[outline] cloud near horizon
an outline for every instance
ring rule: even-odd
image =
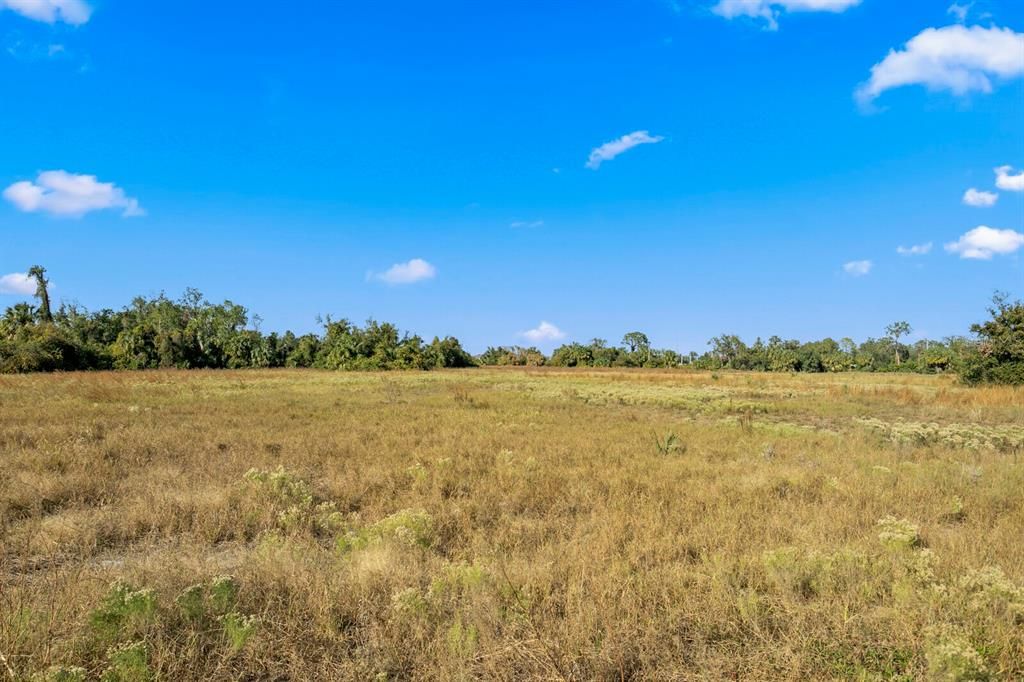
[[[545,321],[541,321],[538,327],[520,333],[519,335],[535,343],[540,343],[559,340],[566,338],[566,333],[550,322]]]
[[[122,209],[122,217],[134,217],[146,215],[138,200],[127,196],[124,190],[111,183],[98,182],[97,176],[71,173],[61,170],[40,172],[35,182],[27,181],[16,182],[5,189],[1,196],[23,212],[42,212],[59,217],[79,218],[90,212],[117,208]]]
[[[869,274],[873,266],[872,261],[868,260],[849,261],[843,265],[844,272],[849,275],[855,277],[860,277]]]
[[[11,273],[0,276],[0,294],[34,295],[36,288],[36,282],[33,278],[24,273]]]
[[[61,22],[71,25],[81,25],[88,22],[92,13],[92,7],[83,0],[0,0],[0,9],[9,9],[29,19],[50,24]]]
[[[982,225],[975,228],[962,235],[956,242],[947,243],[944,249],[948,252],[957,254],[963,259],[991,260],[994,255],[1004,255],[1014,253],[1024,245],[1024,235],[1011,229],[997,229]]]
[[[407,262],[394,264],[387,270],[381,273],[372,274],[367,278],[380,281],[392,285],[410,284],[431,279],[437,276],[437,270],[435,266],[420,258],[414,258]]]
[[[597,170],[603,162],[612,160],[621,154],[637,146],[645,144],[655,144],[664,140],[663,136],[651,136],[647,130],[638,130],[623,136],[615,140],[607,142],[592,150],[585,167],[592,170]]]
[[[784,12],[823,12],[840,13],[859,4],[862,0],[720,0],[712,8],[712,12],[727,19],[733,19],[739,17],[746,17],[765,22],[765,30],[778,30],[778,17]]]
[[[993,80],[1009,80],[1024,75],[1024,35],[1008,28],[972,26],[968,27],[958,24],[940,28],[927,28],[909,40],[901,50],[891,50],[883,60],[872,67],[870,79],[858,88],[855,96],[864,105],[868,105],[887,90],[910,85],[922,85],[932,91],[947,90],[960,97],[971,92],[991,93],[993,89]]]

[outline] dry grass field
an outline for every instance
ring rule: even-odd
[[[284,371],[100,373],[0,377],[0,678],[60,680],[719,680],[1024,679],[1024,391],[1004,388],[962,388],[949,378],[887,375],[770,375],[726,373],[482,370],[376,374]]]

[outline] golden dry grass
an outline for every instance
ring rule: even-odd
[[[26,679],[59,666],[81,666],[87,678],[130,679],[133,671],[168,680],[291,679],[491,679],[614,680],[1024,678],[1024,468],[1024,392],[1006,388],[963,389],[947,378],[887,375],[776,375],[655,371],[508,370],[386,374],[291,371],[103,373],[0,377],[0,656],[0,678]],[[228,607],[191,616],[179,595],[191,586],[214,601],[211,580],[229,574],[240,589]],[[121,598],[138,600],[111,624],[96,615]],[[234,619],[251,617],[251,635],[232,639]],[[116,579],[142,592],[110,592]],[[142,668],[122,662],[141,650]]]

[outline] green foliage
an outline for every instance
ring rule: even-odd
[[[297,475],[281,467],[273,471],[251,469],[243,476],[247,481],[254,485],[266,503],[277,512],[277,519],[280,529],[289,532],[333,533],[343,527],[344,519],[333,503],[328,501],[317,502],[309,484]]]
[[[908,345],[900,341],[913,330],[904,320],[886,326],[883,339],[870,338],[858,345],[849,339],[802,342],[772,336],[766,343],[759,338],[750,347],[737,335],[725,334],[711,339],[709,352],[684,356],[673,350],[652,348],[649,337],[639,330],[626,333],[617,347],[602,339],[564,344],[547,357],[535,347],[490,347],[476,359],[469,355],[455,337],[435,337],[429,344],[416,335],[401,334],[395,325],[370,320],[362,327],[345,320],[326,320],[322,334],[264,334],[250,325],[248,309],[229,301],[217,304],[207,301],[198,290],[188,289],[175,301],[162,294],[152,298],[136,297],[126,309],[89,312],[73,304],[52,312],[44,268],[35,265],[28,273],[36,280],[38,308],[22,302],[9,307],[0,318],[0,373],[102,369],[312,367],[336,370],[422,370],[476,366],[635,367],[669,368],[687,365],[706,370],[726,369],[777,372],[906,371],[930,373],[956,371],[966,383],[1024,384],[1024,305],[998,293],[990,310],[992,320],[971,327],[979,341],[954,336],[939,342],[924,340]]]
[[[448,628],[446,635],[446,641],[449,653],[458,659],[463,660],[469,659],[476,653],[479,637],[477,628],[471,624],[464,624],[461,618],[457,618],[453,624]]]
[[[251,615],[245,615],[235,612],[230,612],[221,617],[220,619],[224,629],[224,633],[229,645],[230,649],[234,652],[240,651],[255,632],[259,623],[259,619],[255,616]]]
[[[209,592],[210,601],[210,605],[214,612],[219,613],[224,613],[235,607],[240,587],[239,583],[233,576],[225,575],[215,577],[212,581]]]
[[[185,589],[175,600],[180,610],[183,617],[187,620],[195,621],[200,619],[204,616],[206,608],[206,591],[204,586],[200,584],[196,584]]]
[[[508,347],[500,346],[498,347],[490,347],[477,358],[479,364],[486,366],[542,366],[547,362],[547,358],[540,350],[535,347],[524,348],[519,346]]]
[[[100,678],[101,682],[146,682],[154,678],[149,667],[149,649],[144,640],[124,643],[111,647],[107,653],[109,665]]]
[[[680,450],[685,452],[686,448],[674,432],[669,432],[662,440],[655,432],[655,442],[658,452],[663,455],[668,455]]]
[[[945,682],[980,682],[991,679],[983,657],[973,645],[964,636],[957,633],[948,627],[937,627],[929,630],[928,635],[929,642],[926,652],[927,665],[930,679]]]
[[[473,366],[474,360],[454,337],[435,338],[429,344],[414,336],[400,336],[395,326],[370,320],[364,329],[343,321],[326,323],[323,337],[311,333],[298,338],[292,333],[263,335],[258,329],[246,328],[250,321],[247,309],[228,300],[216,305],[205,300],[200,292],[189,288],[178,301],[162,295],[150,299],[139,297],[121,311],[106,310],[90,313],[74,305],[63,305],[56,314],[51,313],[43,268],[34,268],[31,274],[37,279],[38,309],[22,302],[10,307],[0,319],[0,373],[96,369],[320,367],[330,369],[424,369]]]
[[[412,547],[429,548],[434,540],[434,520],[426,511],[405,509],[395,513],[363,529],[350,531],[338,538],[336,544],[339,551],[345,553],[366,547],[370,544],[390,540]]]
[[[1024,384],[1024,303],[1017,301],[1011,302],[1005,294],[997,293],[993,299],[993,304],[989,311],[991,319],[983,323],[973,325],[971,331],[979,336],[980,342],[975,352],[968,356],[961,369],[961,376],[967,383],[974,384],[986,383],[1015,385]]]
[[[109,638],[113,638],[126,629],[152,620],[157,606],[156,595],[150,588],[137,589],[125,582],[118,580],[113,583],[100,606],[91,613],[90,622],[98,633]]]

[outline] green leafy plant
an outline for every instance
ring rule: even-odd
[[[685,452],[686,448],[674,432],[670,432],[662,439],[656,433],[654,434],[655,444],[659,454],[666,455],[679,451]]]
[[[100,606],[90,614],[90,622],[94,628],[104,636],[113,637],[128,627],[148,622],[154,617],[157,603],[155,593],[149,588],[136,589],[128,583],[118,580],[113,583]]]
[[[204,586],[200,584],[196,584],[189,587],[182,591],[175,600],[183,616],[189,620],[199,620],[205,615],[205,609],[206,591]]]
[[[149,665],[149,649],[145,641],[136,641],[121,644],[110,648],[107,653],[109,665],[100,678],[102,682],[147,682],[153,678]]]
[[[225,636],[232,651],[236,652],[242,649],[255,632],[259,624],[259,618],[253,615],[246,615],[235,612],[231,612],[221,617],[221,622],[223,626]]]
[[[338,538],[336,545],[339,551],[346,553],[356,549],[362,549],[372,543],[390,540],[413,547],[428,548],[434,540],[434,526],[432,517],[426,511],[405,509],[395,513],[359,531],[351,531]]]
[[[210,601],[210,605],[213,611],[221,614],[226,613],[234,608],[240,588],[237,579],[229,575],[222,575],[214,578],[211,582],[209,591]]]

